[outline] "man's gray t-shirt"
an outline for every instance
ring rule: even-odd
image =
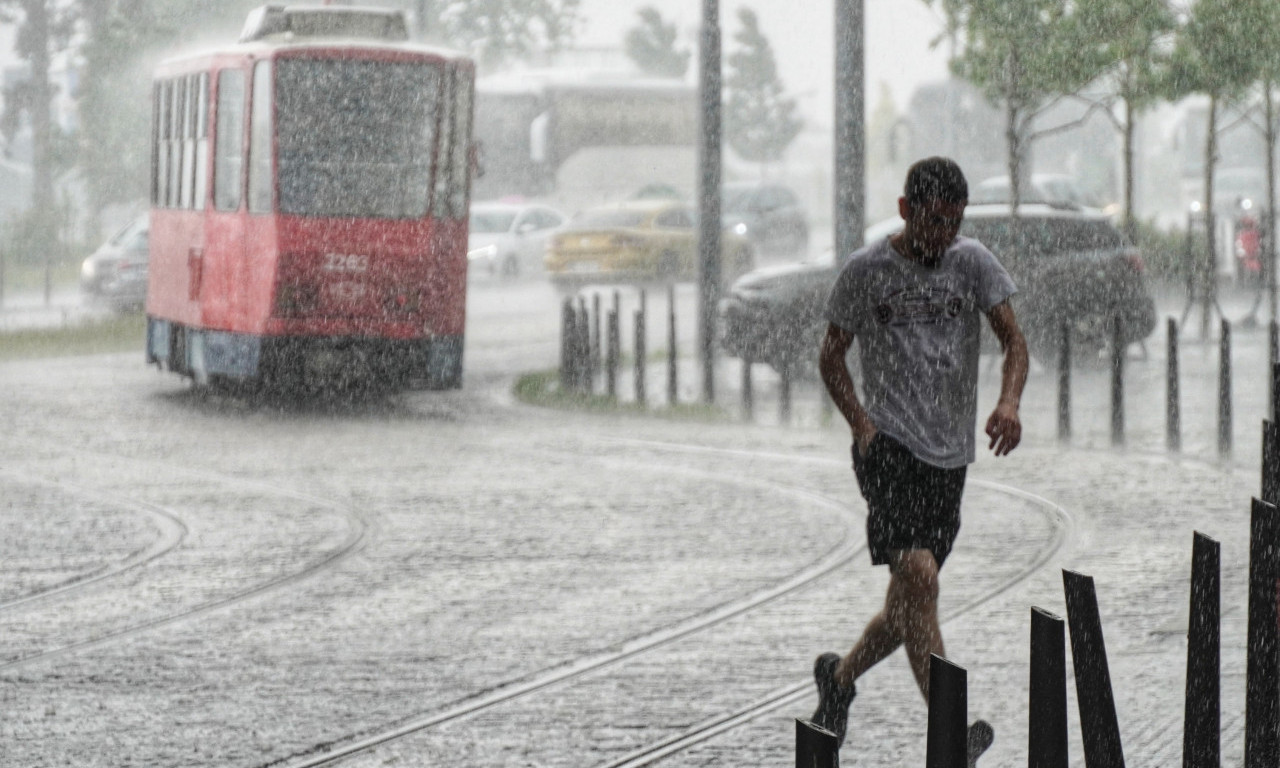
[[[942,468],[961,467],[974,461],[978,366],[982,315],[1017,291],[1014,282],[998,260],[980,241],[957,236],[936,267],[927,267],[906,259],[891,246],[887,237],[855,251],[841,271],[829,297],[826,316],[829,321],[854,335],[859,343],[863,404],[876,428],[905,445],[918,459]]]

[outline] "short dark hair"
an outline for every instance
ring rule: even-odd
[[[933,156],[918,161],[911,166],[907,175],[904,190],[904,194],[909,204],[916,206],[935,199],[948,203],[965,203],[968,199],[968,189],[967,182],[961,169],[952,159],[938,156]]]

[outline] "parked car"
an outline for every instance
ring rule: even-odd
[[[137,309],[144,305],[147,293],[149,257],[149,214],[142,214],[118,231],[82,262],[80,280],[81,292],[87,300],[108,305],[118,310]]]
[[[808,250],[809,228],[806,213],[794,192],[786,186],[772,183],[727,183],[722,187],[722,220],[726,228],[750,241],[758,253],[783,254],[803,254]]]
[[[595,281],[676,281],[696,279],[698,272],[696,213],[687,204],[674,200],[648,199],[628,201],[587,210],[574,217],[567,227],[550,238],[544,260],[547,271],[554,284],[567,288]],[[731,232],[723,232],[721,245],[722,259],[721,268],[726,284],[754,267],[754,255],[750,242]]]
[[[1020,189],[1020,204],[1039,203],[1087,209],[1101,209],[1105,205],[1093,195],[1082,188],[1076,178],[1063,174],[1032,174],[1028,185]],[[999,176],[986,179],[976,184],[970,192],[969,203],[974,204],[1011,203],[1009,176]]]
[[[1009,205],[969,205],[960,233],[983,241],[1002,261],[1020,287],[1013,303],[1033,356],[1050,364],[1055,361],[1063,323],[1068,323],[1076,358],[1096,360],[1109,345],[1115,316],[1122,321],[1122,343],[1126,345],[1146,339],[1156,325],[1156,309],[1139,254],[1101,213],[1037,204],[1019,206],[1021,246],[1014,248]],[[722,346],[732,355],[796,371],[815,371],[818,345],[827,325],[824,316],[827,296],[843,262],[828,255],[824,259],[761,269],[747,274],[732,285],[720,305]],[[886,237],[902,228],[900,218],[873,225],[866,233],[867,243]]]
[[[511,279],[524,275],[540,273],[547,238],[566,224],[567,216],[551,207],[538,204],[512,203],[476,203],[471,206],[468,248],[468,260],[470,268]]]

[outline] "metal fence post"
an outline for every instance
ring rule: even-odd
[[[1092,577],[1064,569],[1063,575],[1083,746],[1087,768],[1123,768],[1124,760],[1096,594]]]
[[[571,299],[567,298],[563,300],[562,308],[560,350],[560,387],[562,392],[566,392],[572,389],[576,383],[576,373],[573,367],[574,363],[575,321],[576,316],[572,306]]]
[[[1063,619],[1041,608],[1033,607],[1031,613],[1029,710],[1028,725],[1028,768],[1068,768],[1068,733],[1065,652],[1065,627]]]
[[[1244,767],[1249,768],[1273,768],[1280,763],[1280,649],[1277,644],[1277,624],[1276,583],[1280,573],[1280,508],[1261,500],[1253,499],[1251,513],[1248,618],[1248,635]]]
[[[1071,433],[1070,369],[1071,353],[1071,345],[1069,323],[1063,322],[1060,332],[1058,364],[1058,439],[1065,442],[1070,439]]]
[[[590,364],[590,318],[585,297],[580,296],[576,324],[576,358],[575,369],[577,373],[577,390],[582,393],[590,393],[592,388],[592,372]]]
[[[745,420],[750,421],[754,419],[754,396],[752,374],[752,361],[748,358],[742,357],[742,377],[741,381],[742,397],[742,407]]]
[[[616,308],[609,311],[607,325],[606,384],[607,395],[611,398],[617,398],[617,377],[619,358],[620,334],[618,310]]]
[[[647,405],[646,374],[647,343],[646,336],[646,324],[647,304],[645,291],[640,292],[640,308],[635,312],[634,331],[634,358],[636,402],[642,406]]]
[[[782,364],[780,374],[779,397],[779,419],[782,424],[790,424],[792,415],[792,363],[788,360]]]
[[[1196,531],[1193,542],[1185,695],[1183,750],[1183,768],[1220,768],[1220,544]]]
[[[667,392],[669,405],[676,405],[678,398],[677,347],[677,334],[675,300],[675,288],[672,284],[668,289],[669,322],[668,331],[668,382]]]
[[[601,367],[602,338],[601,331],[601,298],[599,292],[593,294],[589,364],[589,368],[593,381],[595,376]]]
[[[1179,331],[1177,321],[1170,316],[1167,320],[1167,330],[1168,342],[1166,386],[1166,440],[1168,451],[1180,451],[1181,446],[1180,419],[1179,345]]]
[[[1125,418],[1123,392],[1124,364],[1125,348],[1122,342],[1122,321],[1117,316],[1113,321],[1113,328],[1111,356],[1111,441],[1113,445],[1124,445],[1124,422]]]
[[[839,746],[836,735],[805,720],[796,718],[796,768],[838,768],[839,764],[838,752]]]
[[[936,654],[930,655],[928,722],[926,753],[926,768],[967,768],[967,671]]]
[[[1218,401],[1218,450],[1220,455],[1229,455],[1232,450],[1232,404],[1231,353],[1231,325],[1225,318],[1221,323]]]

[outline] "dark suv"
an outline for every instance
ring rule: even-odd
[[[1156,326],[1156,310],[1139,254],[1105,216],[1073,209],[1037,204],[1019,206],[1020,247],[1014,247],[1009,205],[969,205],[960,233],[983,241],[1001,260],[1020,287],[1013,303],[1033,356],[1053,365],[1063,322],[1071,328],[1073,351],[1078,360],[1097,360],[1109,346],[1113,317],[1122,321],[1122,340],[1126,345],[1144,340]],[[825,303],[840,266],[828,256],[827,260],[771,267],[751,271],[733,284],[720,304],[722,347],[735,356],[801,372],[815,370],[818,345],[826,327]],[[900,218],[872,226],[865,235],[868,243],[900,230]]]
[[[809,236],[807,216],[796,195],[790,188],[776,183],[726,183],[722,191],[722,221],[725,227],[750,241],[757,252],[763,254],[802,254],[807,251]]]

